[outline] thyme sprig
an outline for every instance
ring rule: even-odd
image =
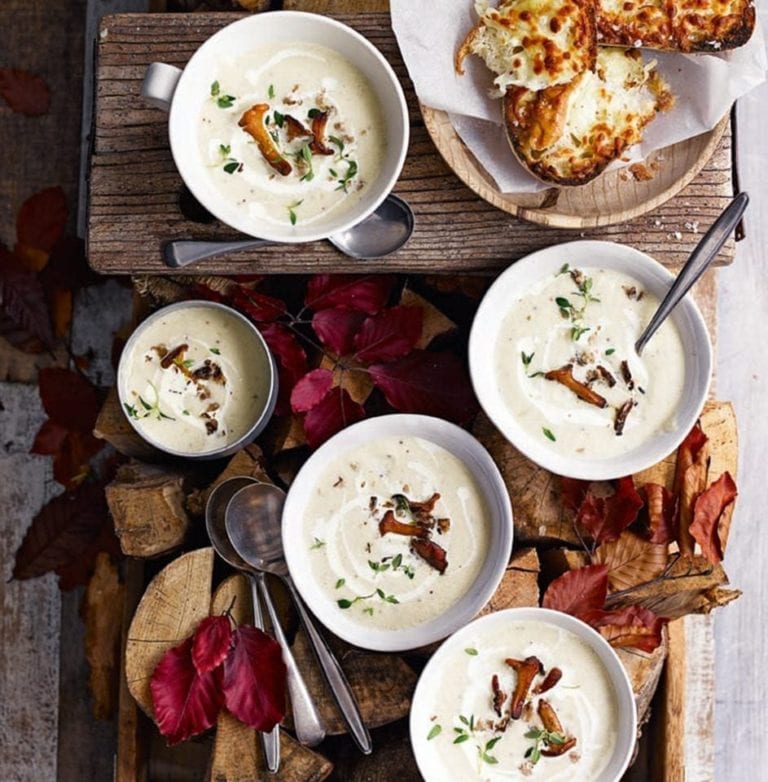
[[[543,743],[545,746],[562,745],[566,742],[566,738],[561,733],[547,730],[543,728],[534,728],[527,731],[523,737],[534,741],[534,744],[526,750],[524,757],[534,766],[541,758],[541,748]]]

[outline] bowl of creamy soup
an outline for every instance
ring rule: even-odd
[[[343,231],[370,215],[392,189],[404,162],[409,136],[408,114],[402,88],[390,65],[372,43],[349,27],[330,18],[308,13],[282,11],[252,15],[230,24],[208,39],[195,53],[183,70],[159,62],[150,65],[141,94],[155,105],[169,109],[169,134],[172,153],[180,174],[196,198],[221,221],[246,234],[278,242],[309,242]]]
[[[629,764],[635,746],[637,725],[636,710],[631,683],[617,654],[599,634],[578,619],[555,611],[533,607],[508,609],[479,618],[452,635],[434,654],[420,676],[410,714],[410,736],[416,759],[425,782],[502,782],[538,780],[549,782],[618,782]]]
[[[308,606],[323,624],[338,636],[357,646],[382,651],[413,649],[440,640],[472,619],[492,596],[504,574],[513,543],[510,499],[497,467],[482,446],[463,429],[440,419],[418,415],[386,415],[354,424],[333,437],[309,458],[289,489],[283,513],[283,542],[290,573]]]
[[[469,340],[470,376],[482,407],[511,444],[542,467],[562,476],[592,480],[612,479],[645,469],[674,451],[699,416],[709,388],[712,365],[711,343],[701,313],[690,296],[683,300],[638,356],[633,346],[670,287],[674,277],[663,266],[634,248],[608,242],[586,241],[557,245],[522,258],[505,271],[489,289],[477,312]]]
[[[123,349],[117,371],[117,386],[120,402],[131,425],[151,445],[173,455],[191,458],[212,459],[230,455],[255,438],[271,418],[277,398],[277,372],[273,358],[257,328],[238,312],[222,304],[191,300],[171,305],[154,312],[136,328]]]

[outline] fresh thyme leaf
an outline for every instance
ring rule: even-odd
[[[606,356],[609,356],[615,353],[615,348],[608,348],[610,349],[606,349],[604,352]]]
[[[434,724],[427,735],[427,742],[433,739],[440,734],[442,730],[442,726],[439,724]]]
[[[190,415],[190,412],[186,409],[182,411],[182,414],[188,416]]]
[[[220,85],[219,81],[215,81],[211,83],[210,92],[210,96],[214,97],[218,96],[220,92]]]
[[[337,602],[338,607],[342,609],[347,609],[351,607],[353,603],[353,602],[347,599],[339,599]]]
[[[521,359],[524,366],[528,366],[531,362],[531,361],[535,354],[535,352],[528,354],[521,350]]]
[[[552,431],[545,427],[542,427],[542,431],[546,438],[547,437],[551,442],[556,442],[556,438]]]
[[[458,736],[454,739],[453,744],[459,744],[469,740],[470,736],[465,733]]]
[[[227,173],[231,175],[237,170],[239,166],[239,162],[234,160],[229,162],[223,166],[223,170]]]
[[[328,170],[330,174],[333,178],[337,178],[338,176],[338,174],[336,170],[332,168]]]
[[[220,144],[219,146],[219,150],[222,156],[225,157],[229,156],[231,149],[230,145]]]
[[[275,123],[278,127],[282,128],[284,124],[284,120],[285,118],[283,114],[275,110],[274,113],[274,117]]]
[[[548,732],[545,739],[548,744],[561,745],[566,743],[566,737],[561,734],[557,732]]]
[[[460,715],[459,718],[460,722],[461,722],[466,725],[469,726],[469,720],[464,715]]]
[[[464,649],[465,653],[470,656],[477,656],[479,651],[475,648],[469,647]]]
[[[496,736],[488,741],[485,746],[485,751],[487,752],[491,751],[500,740],[501,740],[502,736]]]
[[[186,369],[187,369],[191,368],[194,364],[195,363],[193,359],[186,359],[181,362],[181,365]]]
[[[274,99],[276,94],[275,89],[273,84],[270,84],[268,88],[268,95],[269,99]]]
[[[231,108],[236,100],[235,96],[227,95],[217,97],[217,106],[222,109]]]
[[[157,411],[158,413],[158,417],[161,419],[172,420],[176,420],[176,419],[166,414],[159,410],[159,407]]]
[[[388,595],[385,597],[385,601],[392,604],[399,604],[399,600],[393,595]]]
[[[529,730],[524,734],[525,738],[536,740],[542,738],[544,734],[544,731],[537,728],[533,728]]]
[[[486,753],[482,753],[481,758],[485,763],[493,765],[499,763],[497,758]]]
[[[337,589],[341,588],[345,583],[345,578],[340,578],[336,581],[335,588]]]
[[[138,415],[137,411],[135,407],[127,403],[123,403],[124,408],[129,416],[134,419],[138,419]]]
[[[386,599],[386,596],[382,589],[378,588],[377,590],[376,588],[376,594],[382,599]]]
[[[144,400],[142,396],[138,396],[139,400],[144,409],[150,411],[154,408],[149,403]]]
[[[528,375],[526,376],[530,378],[535,378],[540,376],[544,376],[545,373],[542,371],[538,371]]]
[[[315,108],[313,108],[308,111],[308,118],[312,119],[321,115],[322,113],[319,109]]]
[[[210,352],[215,354],[216,355],[220,355],[221,353],[219,348],[215,347],[210,347],[209,350]]]
[[[408,498],[403,494],[395,494],[391,496],[391,500],[395,503],[395,508],[396,512],[410,512],[410,506]]]
[[[571,329],[571,337],[573,341],[578,341],[583,334],[591,330],[591,327],[577,326],[573,326]]]
[[[392,560],[391,564],[393,570],[397,570],[400,566],[402,563],[402,554],[397,554]]]
[[[308,144],[302,147],[301,151],[301,155],[306,162],[311,163],[312,161],[312,155],[311,150]]]
[[[321,548],[326,545],[325,541],[316,537],[314,537],[314,543],[310,546],[310,550],[318,549]]]
[[[339,138],[333,135],[329,135],[328,140],[333,144],[338,147],[339,151],[338,154],[342,156],[345,145],[343,141]]]
[[[541,758],[541,752],[538,746],[533,748],[529,756],[528,756],[530,761],[532,765],[536,765]]]
[[[362,612],[366,613],[371,616],[373,615],[374,611],[373,607],[368,607],[362,610],[364,611]]]
[[[561,267],[556,276],[560,276],[561,275],[569,272],[570,268],[568,263],[564,263]]]
[[[573,310],[573,306],[569,300],[564,297],[559,296],[555,298],[555,302],[561,311],[563,311],[567,314]]]

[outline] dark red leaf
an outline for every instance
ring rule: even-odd
[[[220,671],[216,670],[200,675],[196,670],[192,658],[193,638],[188,638],[179,645],[168,650],[161,658],[152,674],[150,685],[155,720],[161,733],[170,745],[176,744],[202,732],[214,725],[223,702],[223,696],[220,684]]]
[[[308,284],[305,299],[306,306],[315,311],[333,307],[344,307],[369,314],[376,314],[386,305],[396,279],[389,275],[336,275],[322,274],[311,277]]]
[[[279,645],[262,631],[250,626],[240,626],[233,635],[234,647],[224,663],[223,687],[225,706],[237,719],[256,730],[269,731],[285,716],[286,670]]]
[[[88,264],[86,258],[84,241],[77,237],[65,235],[54,245],[46,265],[38,275],[49,298],[54,290],[59,289],[74,291],[86,286],[101,282],[104,278],[95,273]]]
[[[374,364],[368,368],[376,386],[382,390],[388,403],[401,412],[429,414],[459,423],[469,423],[477,412],[478,406],[464,365],[456,355],[446,352],[433,353],[421,350],[414,350],[406,356],[389,364]]]
[[[595,611],[588,622],[615,648],[633,648],[650,653],[658,647],[662,640],[662,633],[666,620],[658,616],[648,609],[640,606],[629,606],[613,611]]]
[[[31,339],[37,340],[49,347],[53,346],[54,339],[50,316],[43,286],[35,273],[23,268],[13,254],[0,244],[0,307],[7,318],[16,328],[12,329],[6,325],[3,329],[3,336],[19,348]]]
[[[312,448],[316,448],[343,428],[364,418],[366,414],[364,408],[352,400],[347,391],[340,387],[334,387],[326,394],[321,401],[309,410],[304,419],[304,428],[307,441]]]
[[[54,455],[60,451],[68,434],[69,430],[48,419],[42,425],[38,431],[29,453],[45,455]]]
[[[101,552],[107,552],[114,561],[122,558],[119,540],[115,534],[111,517],[107,514],[104,518],[101,528],[97,537],[74,557],[70,562],[55,569],[55,573],[59,576],[58,584],[61,591],[68,591],[80,586],[86,586],[94,572],[97,556]]]
[[[52,421],[70,430],[75,430],[91,433],[100,407],[97,390],[87,379],[77,372],[61,368],[43,368],[39,374],[39,390],[44,409]]]
[[[290,398],[292,390],[298,380],[308,372],[307,356],[293,332],[281,324],[273,323],[260,329],[269,348],[275,357],[278,365],[279,383],[279,395],[276,410],[277,414],[286,414],[290,412]]]
[[[37,75],[21,70],[16,69],[0,68],[0,93],[8,105],[13,111],[29,116],[39,116],[47,113],[50,105],[50,91],[44,79]]]
[[[608,568],[604,565],[588,565],[565,573],[553,581],[546,590],[542,602],[543,607],[582,617],[591,611],[603,609],[608,589]]]
[[[62,188],[57,186],[45,189],[32,196],[24,202],[17,216],[17,234],[18,242],[50,253],[63,235],[67,217],[67,209],[65,196]]]
[[[653,483],[645,483],[642,488],[646,498],[647,518],[650,542],[660,544],[671,542],[677,538],[677,497],[664,486]]]
[[[413,349],[421,334],[423,321],[423,311],[420,307],[394,306],[366,319],[354,339],[355,357],[358,361],[367,364],[393,361],[406,355]]]
[[[90,471],[89,463],[93,456],[105,446],[105,441],[93,437],[89,432],[79,431],[69,431],[61,447],[54,456],[53,470],[54,478],[67,489],[73,489],[87,477]]]
[[[211,301],[217,303],[226,303],[226,298],[222,294],[206,285],[198,282],[191,286],[190,290],[191,298],[196,299],[203,299],[207,301]]]
[[[561,499],[564,507],[568,510],[576,513],[580,507],[586,496],[590,486],[590,481],[576,479],[560,476],[559,478]]]
[[[231,647],[233,634],[231,622],[227,616],[211,616],[202,620],[196,629],[194,634],[191,654],[193,663],[198,674],[202,675],[212,671],[224,662]]]
[[[700,422],[698,421],[678,448],[676,459],[673,489],[678,498],[678,510],[676,522],[677,536],[680,553],[684,556],[693,557],[695,542],[690,530],[694,512],[695,501],[707,486],[709,466],[709,457],[708,438],[701,428]]]
[[[737,495],[737,488],[729,472],[724,472],[720,477],[699,495],[694,504],[693,520],[690,527],[690,532],[693,537],[700,545],[704,556],[710,563],[717,564],[723,560],[723,550],[719,532],[719,523],[724,511],[735,499]]]
[[[75,491],[56,496],[45,505],[34,518],[16,554],[13,578],[21,580],[33,578],[66,566],[83,556],[83,551],[100,536],[105,519],[109,518],[102,484],[85,484]]]
[[[586,529],[597,544],[617,539],[623,530],[636,520],[639,511],[643,506],[643,501],[636,490],[631,476],[626,476],[617,480],[614,494],[604,497],[597,497],[589,491],[579,509],[576,519],[577,523]]]
[[[257,322],[262,323],[270,323],[286,313],[286,306],[283,301],[265,294],[242,287],[237,287],[233,296],[233,306]]]
[[[303,413],[308,411],[321,401],[330,390],[333,384],[333,373],[327,369],[319,368],[311,371],[297,382],[291,394],[291,406],[293,411],[297,413]]]
[[[364,313],[341,308],[331,308],[316,312],[312,320],[312,327],[321,342],[329,348],[338,356],[345,356],[353,353],[355,336],[366,317]]]

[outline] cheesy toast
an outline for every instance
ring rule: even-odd
[[[615,45],[687,52],[722,51],[739,47],[749,41],[755,25],[755,8],[752,0],[595,0],[595,8],[598,44]]]
[[[569,82],[578,74],[594,66],[597,40],[592,0],[503,0],[497,9],[489,7],[486,0],[477,0],[474,6],[480,18],[460,46],[455,59],[455,70],[463,74],[463,61],[468,54],[474,54],[483,59],[490,70],[497,74],[494,82],[498,91],[496,97],[501,97],[509,87],[522,87],[535,90]]]
[[[639,50],[607,47],[598,50],[595,68],[581,73],[570,82],[535,91],[512,86],[504,96],[503,111],[507,134],[516,155],[527,168],[541,180],[558,185],[583,185],[598,176],[609,163],[621,156],[627,148],[641,141],[643,128],[661,111],[671,108],[674,101],[667,85],[652,65],[645,65]]]

